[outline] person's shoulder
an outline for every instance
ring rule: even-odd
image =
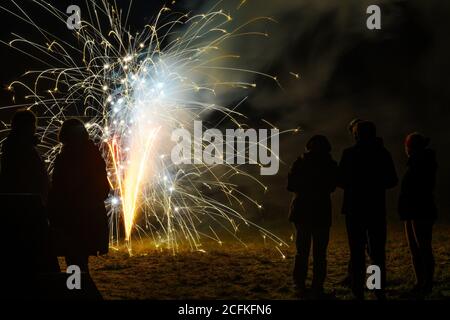
[[[336,161],[330,156],[327,160],[326,163],[326,169],[329,170],[337,170],[338,166],[338,162]]]
[[[99,147],[91,140],[89,140],[87,144],[87,146],[89,157],[91,157],[95,162],[99,164],[104,163],[104,159],[102,155],[102,153]]]
[[[423,157],[425,164],[429,165],[430,166],[435,166],[437,165],[437,161],[436,154],[435,150],[428,148],[426,149],[425,149],[423,153]]]
[[[329,161],[331,166],[336,167],[338,166],[338,162],[334,159],[331,157],[330,156],[330,161]]]
[[[425,157],[431,160],[436,160],[436,151],[430,148],[426,148],[428,149],[425,149],[424,154]]]
[[[378,152],[382,154],[383,156],[387,157],[391,157],[391,153],[384,145],[378,144],[377,143],[377,148]]]
[[[53,162],[54,166],[55,166],[61,162],[64,156],[63,152],[62,151],[61,149],[60,152],[56,154],[56,155]]]
[[[342,157],[344,157],[352,155],[355,151],[357,147],[356,145],[351,145],[353,146],[350,146],[346,148],[345,147],[343,151],[342,152]]]
[[[96,154],[100,154],[100,152],[99,147],[91,140],[88,140],[85,144],[85,151],[86,149],[88,153],[98,155]]]
[[[7,153],[16,151],[20,145],[20,144],[14,136],[10,134],[10,135],[7,136],[1,146],[2,153]]]
[[[304,167],[305,161],[304,157],[303,155],[299,155],[296,160],[292,163],[291,170],[292,171],[297,171]]]
[[[298,167],[299,166],[304,162],[304,158],[303,155],[298,156],[300,157],[296,157],[298,158],[294,161],[292,166],[294,167]]]

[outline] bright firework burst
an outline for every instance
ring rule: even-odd
[[[20,13],[2,8],[37,29],[47,42],[41,44],[17,35],[8,45],[48,66],[46,70],[28,71],[25,76],[32,77],[32,84],[26,80],[11,82],[10,89],[20,86],[26,89],[33,108],[44,125],[41,131],[43,145],[48,148],[45,156],[50,167],[60,147],[54,137],[61,124],[67,117],[80,116],[87,120],[86,126],[94,139],[100,146],[107,163],[109,180],[113,191],[107,204],[111,221],[111,244],[117,244],[119,237],[118,226],[122,221],[129,249],[133,232],[150,236],[157,246],[165,245],[175,252],[181,243],[187,242],[192,249],[201,250],[201,236],[222,242],[213,227],[209,225],[209,232],[199,231],[197,225],[206,219],[213,221],[235,236],[241,223],[257,228],[265,239],[272,240],[278,250],[286,244],[276,236],[246,219],[236,208],[244,209],[243,200],[249,201],[260,209],[261,205],[230,182],[230,177],[240,175],[254,181],[263,192],[267,189],[257,178],[235,165],[210,166],[203,164],[176,166],[170,160],[170,134],[176,128],[191,128],[193,121],[205,118],[212,112],[223,113],[223,118],[241,128],[238,118],[246,118],[233,108],[218,105],[215,100],[222,87],[246,89],[256,87],[253,83],[233,80],[241,73],[252,73],[271,78],[276,82],[276,78],[259,72],[224,66],[223,61],[238,57],[221,52],[220,45],[236,36],[265,34],[243,30],[251,23],[264,18],[259,18],[232,30],[227,30],[232,17],[221,10],[211,11],[200,15],[174,14],[168,7],[163,7],[152,24],[146,25],[141,32],[131,34],[126,28],[122,12],[117,6],[106,1],[100,2],[86,1],[90,20],[82,20],[79,29],[73,32],[77,45],[61,39],[37,24],[15,1],[11,1]],[[65,27],[67,16],[52,5],[41,0],[32,1],[60,20]],[[234,73],[229,81],[217,76]]]

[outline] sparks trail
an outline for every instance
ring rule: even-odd
[[[153,23],[144,26],[142,31],[131,34],[123,20],[124,14],[115,3],[86,1],[88,20],[82,20],[80,29],[71,32],[75,40],[61,39],[35,22],[31,15],[12,0],[15,10],[0,7],[37,30],[42,35],[43,43],[35,42],[18,35],[8,45],[40,62],[46,69],[26,72],[27,80],[15,81],[8,86],[10,90],[20,86],[28,93],[26,97],[44,125],[40,129],[42,145],[48,148],[45,157],[51,169],[53,161],[60,147],[55,138],[60,125],[67,117],[78,116],[86,120],[86,126],[91,136],[100,146],[108,167],[108,178],[113,191],[107,203],[111,222],[111,245],[116,246],[120,238],[118,225],[123,221],[126,241],[131,249],[131,234],[151,236],[157,247],[164,245],[175,252],[183,242],[195,250],[201,250],[201,238],[206,237],[223,243],[211,224],[206,232],[199,231],[197,225],[207,220],[221,226],[236,237],[240,223],[259,229],[264,239],[272,240],[277,250],[286,245],[281,239],[246,219],[239,211],[244,210],[244,200],[261,209],[258,202],[242,192],[229,180],[233,175],[240,175],[256,181],[264,192],[268,188],[257,179],[239,167],[230,165],[212,166],[201,164],[186,166],[176,166],[168,160],[170,133],[177,128],[191,128],[194,120],[205,118],[210,112],[221,112],[224,118],[240,127],[245,116],[231,107],[216,105],[216,97],[223,88],[253,89],[256,84],[232,79],[241,73],[250,73],[276,80],[273,76],[227,64],[238,56],[222,52],[221,44],[238,36],[267,34],[244,30],[257,19],[232,30],[231,16],[219,10],[197,15],[175,14],[167,7],[161,8]],[[66,14],[45,1],[33,0],[33,4],[55,17],[66,27]]]

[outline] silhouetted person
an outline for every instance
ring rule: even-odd
[[[19,110],[14,115],[11,122],[11,131],[2,146],[0,181],[0,186],[2,213],[2,221],[5,226],[2,233],[2,242],[7,244],[3,253],[10,263],[2,265],[6,287],[10,287],[13,296],[16,294],[21,297],[31,292],[34,282],[39,273],[58,272],[59,268],[56,256],[50,251],[49,230],[49,224],[45,204],[47,200],[49,182],[46,167],[36,148],[38,141],[35,135],[37,118],[31,110]]]
[[[89,135],[83,123],[76,119],[71,119],[64,122],[60,130],[59,141],[63,144],[62,149],[56,158],[52,176],[52,186],[49,199],[50,220],[54,236],[55,245],[58,255],[65,257],[67,265],[78,265],[83,272],[89,272],[88,265],[88,257],[92,255],[106,254],[108,250],[109,233],[106,209],[104,203],[109,191],[109,184],[107,179],[106,166],[99,150],[89,138]]]
[[[356,141],[356,128],[358,123],[363,121],[362,119],[356,118],[355,118],[348,124],[347,129],[351,137]],[[351,268],[351,259],[349,259],[347,269],[347,273],[345,277],[340,282],[340,284],[346,287],[351,287],[351,273],[352,275]]]
[[[19,194],[34,194],[39,196],[43,203],[46,203],[48,194],[49,182],[47,170],[36,148],[38,141],[35,135],[36,131],[36,117],[32,111],[28,110],[19,110],[14,114],[11,124],[11,131],[2,146],[0,182],[0,192],[4,193]]]
[[[417,133],[413,133],[407,136],[405,143],[405,150],[408,157],[407,168],[402,180],[399,201],[399,211],[400,217],[405,223],[405,230],[411,254],[417,282],[413,292],[419,295],[425,295],[431,293],[433,285],[434,268],[435,264],[432,249],[432,231],[433,225],[437,217],[437,210],[434,198],[434,193],[436,178],[437,165],[435,152],[428,147],[429,139]]]
[[[344,199],[342,212],[346,215],[346,222],[351,258],[352,288],[353,293],[357,299],[364,299],[364,292],[366,271],[365,266],[365,252],[367,243],[370,253],[372,264],[379,266],[381,270],[381,290],[375,290],[378,299],[384,299],[384,292],[386,279],[385,260],[385,249],[387,228],[386,223],[386,210],[385,195],[387,189],[395,187],[398,181],[393,161],[390,154],[383,145],[381,139],[376,137],[376,127],[372,122],[362,121],[357,124],[356,131],[356,144],[344,150],[339,167],[340,174],[339,181],[340,187],[344,189]]]
[[[327,262],[326,258],[331,222],[332,209],[330,195],[336,189],[337,179],[337,164],[330,155],[331,146],[327,138],[321,135],[315,135],[307,142],[306,152],[295,161],[288,176],[288,190],[296,194],[291,206],[290,220],[296,226],[296,240],[297,254],[295,258],[293,277],[298,290],[301,295],[305,294],[305,287],[311,243],[313,244],[313,274],[312,287],[314,296],[319,299],[323,294],[323,287],[327,271]]]

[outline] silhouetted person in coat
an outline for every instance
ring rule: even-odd
[[[437,217],[437,210],[434,198],[434,193],[436,178],[437,164],[434,150],[428,149],[429,139],[416,132],[407,136],[405,143],[405,150],[408,157],[407,168],[402,180],[399,201],[399,211],[400,217],[405,223],[405,230],[410,250],[417,283],[412,292],[419,295],[425,295],[431,293],[433,285],[434,268],[435,264],[432,249],[432,231],[433,225]]]
[[[50,251],[49,225],[45,205],[47,201],[49,182],[46,167],[36,148],[39,139],[35,136],[37,123],[36,115],[31,111],[26,109],[16,111],[11,122],[11,131],[3,143],[1,158],[0,186],[2,213],[2,220],[5,226],[1,235],[3,243],[7,243],[3,253],[10,263],[1,265],[4,276],[4,284],[8,289],[10,296],[24,297],[24,295],[29,294],[34,286],[33,282],[40,273],[58,272],[59,268],[56,256]]]
[[[307,275],[311,242],[313,246],[313,273],[312,288],[314,297],[319,298],[323,296],[323,287],[327,271],[327,248],[329,240],[329,232],[331,224],[332,209],[330,195],[335,190],[337,182],[337,164],[330,155],[331,146],[327,138],[321,135],[315,135],[307,142],[306,152],[295,161],[288,176],[288,190],[296,194],[291,206],[290,220],[296,226],[296,240],[297,254],[295,258],[293,277],[300,295],[305,295],[305,283]]]
[[[357,124],[364,120],[357,118],[355,118],[348,124],[347,129],[350,135],[355,141],[356,143],[356,130]],[[347,273],[346,275],[339,284],[349,288],[351,287],[351,273],[352,275],[351,268],[351,259],[349,259],[347,269]]]
[[[44,205],[47,200],[49,185],[49,180],[46,168],[36,148],[38,141],[35,135],[36,131],[36,117],[32,111],[28,110],[20,110],[15,113],[11,122],[11,131],[2,146],[0,182],[0,192],[4,193],[19,194],[34,194],[39,196]]]
[[[344,150],[339,167],[339,186],[344,189],[344,200],[342,212],[346,215],[346,222],[351,258],[352,290],[356,299],[364,299],[365,278],[366,274],[365,263],[365,251],[367,243],[372,264],[379,266],[381,270],[381,290],[375,290],[376,295],[380,300],[385,298],[384,292],[386,276],[385,263],[385,249],[387,228],[386,223],[386,207],[385,198],[386,190],[395,187],[398,181],[393,161],[390,154],[383,145],[381,139],[377,138],[375,125],[367,120],[357,123],[356,132],[356,144]]]
[[[67,265],[78,265],[83,272],[89,272],[88,265],[88,257],[92,255],[104,254],[108,252],[109,231],[106,211],[104,201],[107,197],[109,192],[109,184],[107,179],[106,166],[99,150],[89,138],[89,135],[83,123],[76,119],[71,119],[64,122],[59,132],[59,141],[63,144],[62,149],[55,161],[52,178],[52,186],[49,198],[50,219],[56,248],[58,255],[65,256]]]

